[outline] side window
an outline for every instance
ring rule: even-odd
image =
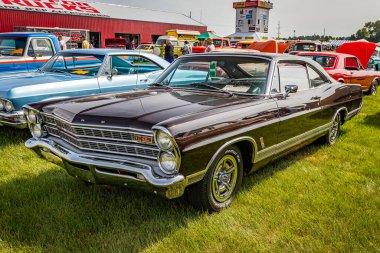
[[[358,61],[357,58],[351,57],[349,57],[345,59],[345,68],[348,70],[358,70],[360,69],[359,65],[360,66]]]
[[[321,85],[325,84],[325,80],[324,79],[321,75],[312,68],[309,66],[307,66],[308,73],[309,75],[310,83],[310,87],[317,87]]]
[[[274,74],[272,82],[271,92],[272,94],[281,93],[280,82],[279,74],[279,70],[277,67],[274,72]]]
[[[285,91],[285,86],[288,85],[297,85],[299,90],[304,90],[309,89],[309,80],[306,66],[302,64],[296,63],[280,63],[279,65],[280,81],[280,85],[281,91]]]
[[[36,57],[53,56],[54,54],[54,52],[52,44],[50,40],[49,39],[45,39],[37,38],[35,39],[31,39],[28,50],[28,56],[32,57]]]
[[[147,73],[155,71],[161,70],[162,68],[154,62],[149,59],[148,59],[144,57],[140,56],[138,57],[134,57],[135,61],[134,60],[134,65],[137,69],[137,72],[140,73]]]
[[[112,69],[117,72],[116,73],[115,75],[126,75],[137,74],[137,71],[134,66],[134,60],[135,60],[133,56],[126,56],[122,55],[124,56],[111,56],[111,69]]]
[[[224,40],[223,43],[223,47],[228,47],[228,41]]]

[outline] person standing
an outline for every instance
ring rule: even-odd
[[[191,46],[188,41],[185,41],[184,44],[185,44],[184,46],[181,50],[183,55],[191,54],[192,53],[192,49]]]
[[[131,48],[133,51],[136,47],[135,39],[132,39],[131,44]]]
[[[58,39],[60,45],[60,49],[62,50],[66,50],[67,48],[66,43],[63,39],[62,35],[60,35],[59,34]]]
[[[174,47],[170,41],[171,40],[167,40],[166,43],[165,48],[164,59],[170,63],[172,63],[174,60]]]
[[[90,43],[87,41],[86,36],[81,36],[82,45],[82,49],[89,49],[90,47]]]
[[[211,52],[215,51],[215,45],[213,44],[213,40],[211,38],[207,38],[206,41],[206,51],[204,52]]]

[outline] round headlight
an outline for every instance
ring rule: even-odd
[[[36,124],[38,120],[38,112],[37,112],[33,110],[28,110],[28,111],[26,115],[27,119],[29,123]]]
[[[14,109],[13,105],[11,101],[6,101],[4,106],[6,111],[8,112],[12,112]]]
[[[172,150],[174,146],[174,144],[171,137],[166,133],[162,131],[158,131],[156,135],[156,140],[157,144],[160,149],[165,151],[168,150]]]
[[[0,100],[0,111],[3,111],[5,109],[5,105],[3,104],[6,103],[2,100]]]
[[[159,161],[160,167],[163,171],[164,173],[169,174],[173,174],[177,172],[177,159],[176,155],[171,152],[161,152],[159,157]]]
[[[43,137],[44,133],[44,132],[41,125],[39,124],[32,124],[29,126],[30,128],[31,133],[34,138],[38,139],[42,137]]]

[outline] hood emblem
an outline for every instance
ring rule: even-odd
[[[102,121],[99,123],[104,124],[106,123],[106,121]]]
[[[85,119],[81,119],[81,122],[85,122]]]

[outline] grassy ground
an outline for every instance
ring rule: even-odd
[[[134,190],[106,187],[88,187],[67,175],[60,167],[42,160],[22,145],[29,133],[6,128],[0,128],[0,252],[229,252],[380,252],[380,95],[376,97],[365,97],[363,112],[344,126],[341,138],[334,147],[312,145],[269,166],[245,179],[242,190],[230,208],[218,214],[211,215],[195,212],[184,199],[170,201]]]

